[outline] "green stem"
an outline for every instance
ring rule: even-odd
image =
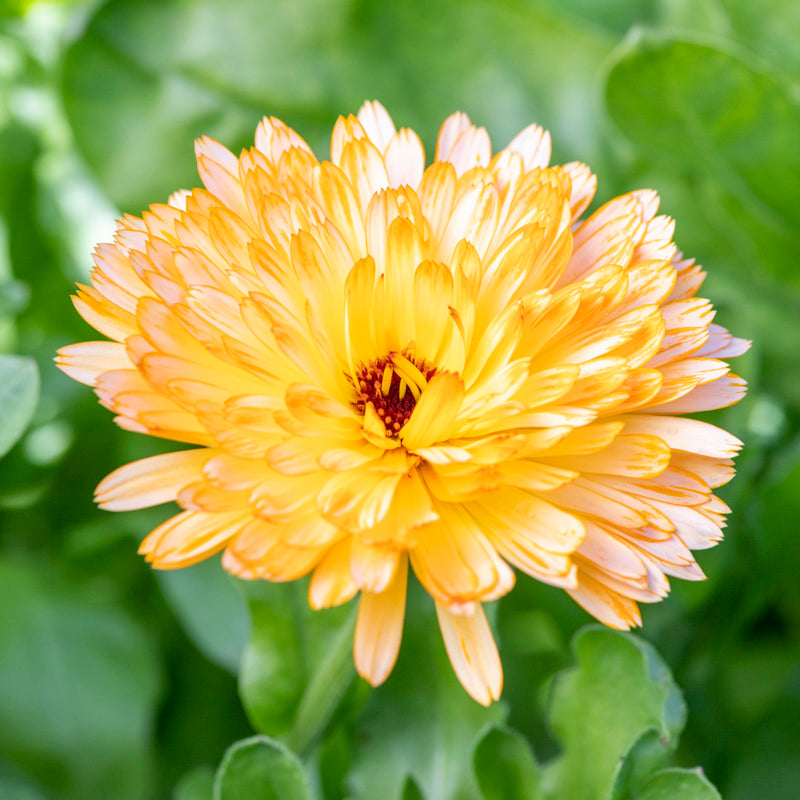
[[[296,753],[301,754],[312,744],[327,725],[353,678],[355,674],[352,652],[352,644],[355,627],[357,609],[355,605],[352,611],[338,632],[329,650],[308,683],[297,710],[294,727],[285,736],[285,744]]]

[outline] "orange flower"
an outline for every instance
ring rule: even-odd
[[[381,104],[369,103],[334,126],[330,161],[319,162],[298,134],[273,117],[259,124],[254,147],[236,157],[210,138],[196,142],[198,168],[205,188],[177,194],[138,217],[122,216],[113,243],[97,247],[91,286],[80,286],[74,303],[82,316],[109,340],[62,348],[58,366],[95,390],[123,428],[200,446],[131,463],[110,474],[97,489],[97,501],[108,510],[128,510],[176,500],[184,510],[149,534],[139,549],[156,568],[179,569],[223,550],[223,565],[240,578],[290,581],[311,573],[309,600],[315,609],[341,604],[361,592],[353,655],[359,673],[376,686],[388,677],[398,653],[404,617],[408,563],[434,600],[450,661],[467,691],[482,704],[500,696],[503,670],[482,606],[512,589],[516,569],[565,590],[595,617],[618,629],[640,624],[637,602],[656,602],[668,592],[667,575],[693,580],[704,577],[691,552],[719,542],[726,507],[711,491],[731,478],[739,440],[722,430],[681,415],[730,405],[744,394],[744,384],[722,359],[742,354],[749,344],[714,324],[711,303],[695,296],[705,274],[676,250],[671,219],[657,215],[658,196],[648,189],[617,197],[584,219],[597,179],[579,162],[549,168],[550,138],[538,125],[527,128],[493,158],[488,134],[459,112],[442,125],[433,164],[426,169],[422,144],[414,131],[397,129]]]

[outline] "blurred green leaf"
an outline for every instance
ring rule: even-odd
[[[249,623],[247,605],[234,579],[222,569],[218,559],[210,559],[183,570],[155,572],[164,594],[187,634],[202,653],[213,662],[234,673],[238,671],[242,653],[249,635]]]
[[[744,729],[748,738],[742,737],[725,755],[730,761],[731,775],[723,795],[726,800],[750,800],[764,798],[771,800],[796,800],[798,787],[800,783],[800,742],[797,729],[797,721],[800,710],[796,678],[794,687],[784,695],[782,703],[761,727]]]
[[[753,722],[768,713],[782,701],[792,671],[798,669],[798,651],[786,647],[785,642],[777,640],[770,642],[752,642],[750,647],[732,654],[724,672],[721,676],[731,712],[746,722]]]
[[[402,792],[402,800],[425,800],[425,796],[419,786],[413,778],[410,775],[407,779]]]
[[[795,536],[787,536],[786,532],[794,529],[800,512],[800,437],[786,447],[781,457],[774,458],[770,470],[759,475],[760,480],[750,510],[757,522],[755,529],[749,532],[754,556],[758,558],[761,568],[770,571],[772,589],[779,592],[786,601],[795,604],[797,616],[800,620],[800,590],[797,585],[797,565],[800,561],[800,543]]]
[[[537,800],[543,797],[540,786],[541,780],[539,769],[529,745],[523,736],[512,729],[493,727],[483,737],[477,745],[474,756],[474,766],[476,778],[484,800]]]
[[[312,800],[312,792],[304,767],[296,756],[282,744],[265,736],[257,736],[236,743],[228,749],[217,772],[214,784],[213,800]]]
[[[28,304],[30,297],[30,289],[28,285],[21,281],[11,280],[7,280],[0,283],[0,319],[18,314]]]
[[[303,660],[301,636],[297,623],[295,587],[260,582],[249,589],[249,604],[251,616],[251,636],[243,655],[239,676],[239,690],[249,718],[256,729],[272,735],[284,733],[291,728],[302,691],[303,681]]]
[[[716,13],[724,13],[729,23],[727,31],[741,46],[748,48],[776,66],[792,74],[795,79],[800,78],[800,51],[797,45],[797,32],[800,28],[800,5],[794,0],[761,0],[757,5],[747,0],[723,0]],[[695,6],[706,5],[701,3],[691,3]]]
[[[327,800],[341,800],[345,797],[344,790],[345,779],[349,770],[352,752],[352,745],[350,731],[343,725],[338,725],[323,738],[320,746],[318,762],[319,768],[319,779],[322,795]]]
[[[23,14],[26,8],[30,4],[30,0],[0,0],[0,21],[4,17],[9,17],[21,15]]]
[[[119,800],[139,800],[150,796],[149,743],[159,679],[153,653],[141,630],[122,609],[89,603],[76,589],[54,578],[48,571],[5,560],[0,562],[0,607],[14,612],[0,614],[0,717],[5,722],[0,729],[0,756],[12,759],[62,798],[114,797]]]
[[[658,736],[647,749],[647,762],[650,769],[657,761],[651,748],[655,746],[662,761],[669,755],[684,724],[685,706],[666,666],[650,645],[635,637],[604,629],[592,627],[578,633],[573,641],[578,666],[558,674],[553,684],[550,717],[552,730],[562,744],[563,754],[546,766],[545,787],[558,787],[554,797],[587,800],[606,800],[611,796],[624,758],[641,737],[652,729]]]
[[[45,796],[33,787],[16,779],[0,775],[0,796],[5,800],[45,800]]]
[[[634,2],[627,0],[532,0],[535,5],[550,9],[556,16],[570,18],[585,26],[594,25],[622,35],[636,24],[646,24],[655,20],[657,0],[641,0]]]
[[[571,664],[572,660],[567,637],[572,630],[584,622],[582,610],[574,604],[568,596],[561,598],[554,591],[548,596],[550,588],[531,580],[520,580],[512,593],[498,607],[499,637],[503,647],[504,687],[503,697],[509,708],[508,725],[528,738],[535,752],[542,758],[550,757],[555,747],[544,722],[548,701],[548,682],[557,671]],[[567,628],[557,622],[551,613],[558,610],[559,603],[571,616]]]
[[[774,77],[754,67],[739,55],[704,44],[658,36],[639,35],[624,48],[609,72],[606,89],[607,109],[620,131],[637,145],[648,159],[661,158],[704,175],[710,174],[745,204],[750,212],[772,228],[776,236],[797,235],[794,229],[800,220],[800,152],[795,144],[800,138],[800,106]],[[781,277],[800,284],[800,273],[795,264],[769,260],[767,264]]]
[[[636,796],[636,800],[721,800],[721,796],[705,777],[700,770],[667,769],[657,774],[650,779]]]
[[[194,769],[185,775],[178,783],[172,795],[172,800],[213,800],[214,782],[214,771],[207,767],[202,766]]]
[[[658,27],[671,31],[691,31],[695,36],[699,33],[715,35],[724,40],[731,34],[731,22],[725,7],[727,0],[719,2],[698,2],[694,0],[657,0],[657,21]]]
[[[356,673],[352,663],[352,633],[355,622],[354,610],[346,606],[319,612],[309,609],[302,582],[287,586],[260,581],[247,585],[251,616],[251,637],[243,656],[239,679],[240,692],[247,713],[256,729],[271,735],[287,734],[289,743],[299,751],[304,750],[327,723]]]
[[[33,416],[37,403],[39,391],[39,375],[35,362],[29,358],[6,355],[0,355],[0,457],[6,454],[23,434]]]

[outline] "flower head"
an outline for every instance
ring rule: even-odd
[[[208,137],[196,142],[198,168],[205,188],[174,194],[167,203],[119,220],[114,242],[97,247],[91,286],[80,286],[74,304],[85,319],[109,340],[63,347],[57,363],[70,376],[90,385],[123,428],[198,446],[124,465],[100,483],[96,500],[107,510],[128,510],[175,500],[184,510],[151,532],[139,549],[156,568],[183,568],[223,550],[223,566],[240,578],[290,581],[311,573],[309,599],[314,608],[338,605],[361,593],[353,654],[359,673],[377,685],[393,668],[400,644],[409,564],[433,599],[452,666],[470,695],[484,704],[500,696],[503,671],[482,605],[509,592],[518,570],[564,590],[607,625],[625,629],[640,622],[637,602],[656,602],[668,592],[668,575],[693,580],[704,577],[691,552],[717,543],[727,508],[711,491],[733,477],[732,460],[741,442],[721,429],[682,415],[727,406],[743,396],[744,384],[722,360],[743,353],[748,344],[714,323],[711,303],[695,296],[705,274],[676,250],[671,219],[657,214],[658,196],[647,189],[618,197],[584,218],[597,183],[589,168],[578,163],[549,167],[550,135],[533,124],[493,157],[488,134],[459,112],[444,121],[430,167],[416,133],[396,127],[381,104],[371,103],[334,125],[330,161],[319,161],[298,134],[273,117],[258,125],[254,146],[237,157]]]

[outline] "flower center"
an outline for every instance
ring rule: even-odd
[[[385,427],[387,436],[395,437],[410,418],[419,396],[436,370],[425,362],[417,362],[407,350],[401,354],[396,352],[357,367],[354,383],[358,396],[355,406],[359,413],[364,413],[368,404],[372,404]]]

